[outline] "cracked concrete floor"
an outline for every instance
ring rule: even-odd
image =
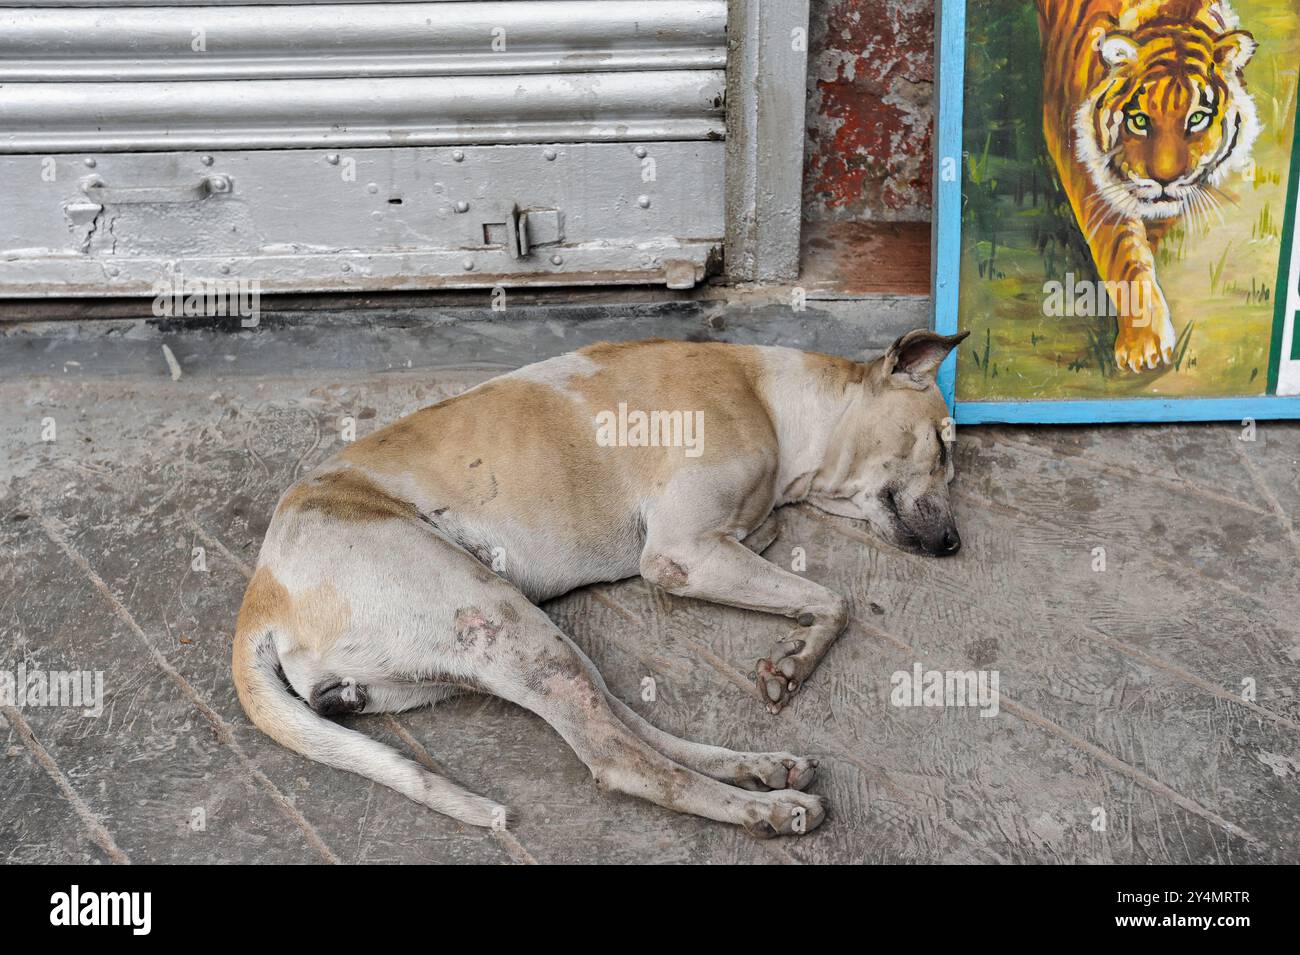
[[[8,326],[0,339],[0,543],[0,669],[103,671],[105,708],[97,719],[60,707],[0,708],[0,858],[8,862],[1248,862],[1300,862],[1300,587],[1300,425],[1262,422],[1252,443],[1237,425],[963,429],[958,442],[957,514],[965,545],[958,558],[940,562],[900,553],[846,522],[791,507],[769,559],[805,550],[808,574],[852,598],[855,620],[790,709],[773,718],[759,704],[747,674],[786,622],[669,596],[636,580],[574,592],[546,608],[598,663],[612,689],[658,725],[679,735],[740,748],[785,749],[824,757],[815,790],[828,796],[832,818],[810,837],[757,842],[740,831],[597,790],[585,769],[541,720],[496,699],[469,697],[410,714],[352,722],[519,813],[508,834],[466,828],[361,778],[300,759],[252,729],[235,699],[228,664],[233,619],[275,499],[288,483],[338,448],[338,419],[350,414],[363,432],[513,366],[602,337],[687,336],[786,341],[833,350],[882,344],[898,330],[754,315],[724,318],[693,309],[573,321],[560,312],[523,321],[341,322],[239,333],[166,330],[141,322]],[[891,706],[891,675],[920,661],[925,669],[988,669],[1000,673],[1000,712]],[[160,344],[170,345],[185,373],[171,381]],[[656,701],[640,699],[645,676],[656,680]],[[52,419],[57,439],[40,440]]]

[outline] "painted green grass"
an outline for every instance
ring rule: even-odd
[[[1280,230],[1277,211],[1284,208],[1290,132],[1297,98],[1297,66],[1300,62],[1300,10],[1295,2],[1236,0],[1233,7],[1261,45],[1246,74],[1265,128],[1255,147],[1253,177],[1235,176],[1221,187],[1233,199],[1206,222],[1174,224],[1156,250],[1157,274],[1170,306],[1178,336],[1173,365],[1138,374],[1120,372],[1112,362],[1115,319],[1043,315],[1043,284],[1072,272],[1080,279],[1096,278],[1088,253],[1041,144],[1037,26],[1029,0],[970,0],[965,176],[963,189],[962,324],[973,333],[959,353],[958,397],[964,400],[1171,395],[1261,395],[1265,386]]]

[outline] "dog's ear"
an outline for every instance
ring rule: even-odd
[[[882,359],[882,373],[889,380],[907,387],[924,388],[934,382],[938,368],[950,352],[969,335],[969,330],[948,337],[926,329],[916,329],[903,335],[892,344]]]

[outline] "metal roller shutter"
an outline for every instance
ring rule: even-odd
[[[557,0],[240,4],[74,0],[0,2],[0,295],[142,294],[174,274],[257,280],[265,291],[655,281],[690,285],[717,263],[723,235],[723,123],[726,47],[726,0]]]

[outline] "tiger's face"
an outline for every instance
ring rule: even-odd
[[[1135,31],[1099,35],[1095,47],[1105,74],[1075,115],[1076,156],[1087,168],[1097,190],[1115,213],[1159,220],[1186,213],[1202,218],[1218,205],[1214,189],[1231,170],[1245,167],[1260,129],[1253,100],[1245,89],[1241,74],[1257,47],[1251,34],[1236,29],[1217,35],[1193,25],[1151,25]]]

